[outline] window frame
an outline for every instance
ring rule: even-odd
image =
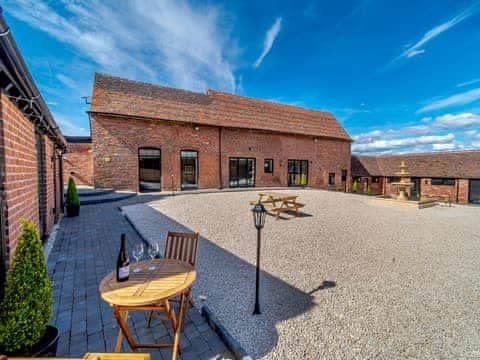
[[[274,159],[272,158],[265,158],[264,161],[264,173],[266,173],[273,174],[274,170]],[[268,171],[266,166],[267,164],[267,162],[270,162],[270,165],[268,167]]]
[[[434,186],[454,186],[455,184],[455,179],[453,178],[431,178],[431,185]]]
[[[334,172],[329,172],[328,175],[328,184],[329,186],[333,186],[336,185],[336,173]],[[331,181],[333,178],[333,182]]]

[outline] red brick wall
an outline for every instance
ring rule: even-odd
[[[448,196],[453,202],[457,202],[457,192],[458,194],[458,203],[468,203],[468,188],[469,182],[465,179],[456,179],[454,185],[431,185],[431,178],[420,178],[420,190],[421,196],[429,197],[444,197]],[[379,184],[379,190],[383,187],[382,181],[386,182],[383,190],[384,194],[394,196],[398,195],[398,186],[392,184],[386,181],[386,178],[382,178]],[[362,181],[359,185],[359,193],[363,192],[363,183],[364,179],[362,177]],[[382,190],[377,193],[382,195]],[[373,189],[375,184],[371,184]],[[371,183],[371,178],[368,179]]]
[[[20,219],[25,218],[33,221],[38,224],[39,215],[38,208],[38,182],[36,148],[35,133],[34,126],[10,100],[2,94],[0,94],[2,129],[1,135],[4,148],[4,190],[7,246],[7,250],[11,259],[17,245],[19,236],[21,232],[21,226]]]
[[[177,124],[170,122],[139,120],[97,115],[92,115],[92,128],[94,183],[96,187],[112,187],[118,189],[138,190],[138,148],[143,147],[161,148],[162,190],[171,190],[171,173],[177,190],[180,186],[180,150],[197,150],[199,158],[199,188],[219,188],[219,127],[200,126],[198,132],[193,125]],[[287,186],[287,159],[309,160],[309,171],[308,186],[323,188],[328,188],[328,174],[334,171],[336,175],[336,188],[342,189],[341,178],[341,169],[347,169],[348,189],[350,185],[350,142],[319,139],[315,142],[312,137],[270,133],[262,131],[231,129],[221,129],[223,187],[228,187],[230,157],[256,157],[256,186]],[[265,174],[263,168],[264,158],[274,158],[274,174]]]
[[[229,186],[229,157],[249,157],[256,158],[256,186],[287,186],[288,182],[288,160],[308,160],[308,186],[319,188],[329,188],[328,181],[329,173],[335,173],[335,186],[331,187],[342,191],[341,173],[342,169],[348,169],[347,179],[350,179],[350,146],[349,142],[320,139],[315,140],[311,137],[296,135],[274,133],[262,131],[239,129],[222,129],[222,179],[224,188]],[[264,173],[264,159],[274,159],[274,173]]]
[[[469,203],[469,180],[467,179],[458,179],[458,202],[461,203],[465,204]]]
[[[63,159],[63,180],[66,185],[70,176],[74,178],[76,185],[84,185],[93,186],[93,168],[92,145],[91,143],[67,143],[67,153],[64,154]]]
[[[152,147],[161,149],[161,181],[163,190],[170,190],[172,181],[171,175],[173,174],[174,186],[177,190],[180,186],[180,150],[198,150],[199,162],[199,188],[214,188],[219,186],[218,137],[218,128],[201,126],[197,132],[193,126],[175,124],[170,122],[138,120],[101,116],[92,116],[92,130],[94,181],[94,187],[138,191],[138,149],[142,147]]]
[[[47,136],[43,136],[44,146],[45,152],[44,157],[45,171],[45,175],[46,203],[46,222],[47,234],[55,222],[55,200],[54,159],[55,152],[54,151],[54,144]]]

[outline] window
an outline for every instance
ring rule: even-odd
[[[273,159],[265,159],[264,162],[264,172],[267,173],[273,173]]]
[[[450,185],[450,186],[455,184],[455,179],[443,178],[432,178],[431,181],[431,185]]]
[[[347,170],[342,170],[341,178],[342,182],[346,182],[347,180]]]
[[[335,185],[335,173],[329,173],[329,179],[328,181],[329,185]]]
[[[400,177],[387,177],[387,182],[390,183],[394,182],[398,182],[400,181]]]

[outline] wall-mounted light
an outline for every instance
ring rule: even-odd
[[[200,126],[196,126],[194,127],[195,131],[199,131],[200,128],[198,127]]]
[[[109,156],[105,156],[104,159],[105,162],[111,162],[111,157]]]
[[[314,142],[317,143],[318,141],[318,139],[316,138],[314,138]]]

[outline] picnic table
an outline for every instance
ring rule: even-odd
[[[272,212],[276,214],[276,218],[277,220],[282,212],[295,211],[295,216],[298,216],[298,210],[306,205],[298,202],[297,201],[298,196],[289,194],[274,192],[258,192],[259,199],[257,200],[264,205],[268,211]],[[250,204],[253,205],[257,203],[256,201],[251,201]]]
[[[115,353],[120,351],[124,336],[134,353],[140,348],[172,348],[172,359],[176,359],[177,353],[180,349],[180,334],[186,314],[187,307],[186,296],[196,278],[196,272],[193,266],[186,262],[172,259],[156,259],[140,262],[131,266],[133,268],[140,268],[140,272],[130,271],[129,281],[121,282],[116,282],[116,271],[112,272],[103,279],[99,287],[101,297],[113,307],[115,316],[120,327],[115,348]],[[174,344],[161,344],[153,343],[149,344],[135,343],[127,323],[128,311],[161,311],[165,312],[172,325],[174,336]],[[170,305],[169,299],[180,296],[178,316]],[[148,269],[154,266],[155,270]]]

